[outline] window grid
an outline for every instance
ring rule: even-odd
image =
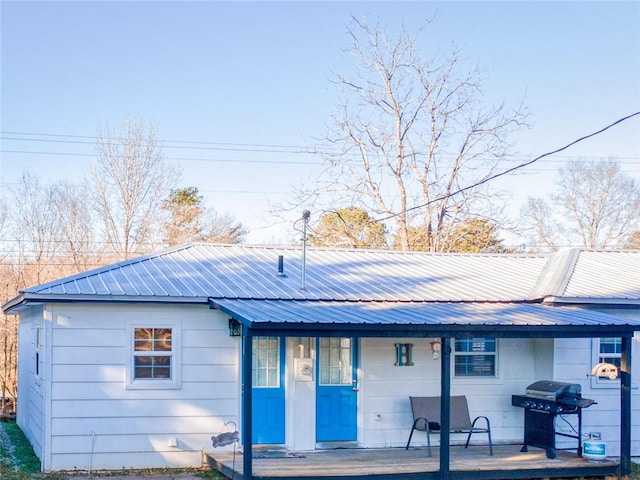
[[[454,340],[454,376],[459,377],[496,377],[497,354],[496,343],[496,338],[463,338]]]
[[[280,384],[280,346],[278,337],[253,337],[253,365],[252,374],[254,387],[278,387]]]
[[[346,385],[352,383],[351,366],[351,338],[346,338],[322,337],[320,340],[320,384],[325,385]]]
[[[134,379],[172,379],[172,359],[173,345],[172,328],[134,328]]]
[[[621,359],[622,345],[621,338],[617,337],[604,337],[600,338],[599,347],[599,362],[610,363],[620,368],[621,364]]]

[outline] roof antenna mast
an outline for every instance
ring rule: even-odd
[[[310,210],[304,210],[302,214],[303,226],[303,232],[302,243],[303,247],[302,252],[301,275],[301,290],[304,291],[306,290],[306,252],[307,234],[307,230],[308,224],[310,217]]]

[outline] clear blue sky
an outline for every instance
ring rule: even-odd
[[[3,190],[14,183],[24,168],[39,174],[44,182],[65,179],[79,183],[93,152],[93,139],[48,136],[44,134],[94,137],[105,122],[117,125],[128,115],[155,122],[164,141],[212,142],[180,145],[199,148],[165,148],[165,156],[183,167],[182,184],[198,186],[208,205],[223,213],[231,213],[251,230],[250,242],[287,242],[292,231],[289,224],[269,229],[268,204],[284,199],[293,185],[317,175],[319,159],[301,151],[323,133],[338,94],[330,79],[354,66],[341,49],[348,41],[345,30],[351,16],[366,14],[393,29],[403,22],[410,30],[433,17],[420,46],[423,53],[457,45],[464,56],[484,69],[486,102],[525,102],[532,115],[532,127],[513,139],[524,160],[566,144],[640,108],[640,2],[116,2],[0,2],[1,30],[1,128],[0,179]],[[640,179],[640,116],[531,168],[531,175],[503,180],[495,186],[514,190],[514,206],[529,196],[548,192],[555,171],[566,159],[617,157],[626,171]]]

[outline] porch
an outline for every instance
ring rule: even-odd
[[[543,449],[529,447],[528,452],[520,452],[521,445],[495,445],[493,456],[488,456],[487,446],[471,446],[466,449],[462,446],[453,446],[449,449],[450,455],[449,472],[440,472],[440,448],[433,447],[433,457],[428,457],[426,447],[406,449],[402,448],[368,449],[354,448],[300,452],[265,452],[255,451],[252,463],[252,478],[276,479],[306,478],[334,480],[342,478],[351,480],[378,477],[382,479],[408,479],[412,478],[439,479],[508,479],[562,477],[602,477],[619,474],[619,463],[613,459],[601,462],[590,462],[570,451],[558,451],[556,459],[548,459]],[[243,479],[243,454],[239,453],[211,451],[206,454],[209,465],[233,480]]]

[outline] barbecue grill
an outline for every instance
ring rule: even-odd
[[[542,380],[528,386],[525,395],[512,395],[512,406],[524,408],[524,441],[521,451],[526,453],[528,446],[532,446],[545,449],[547,457],[551,459],[556,458],[556,436],[562,436],[577,439],[577,454],[582,457],[582,410],[596,403],[593,399],[582,398],[580,385],[560,382]],[[578,424],[576,433],[572,434],[556,431],[556,418],[560,415],[577,415]]]

